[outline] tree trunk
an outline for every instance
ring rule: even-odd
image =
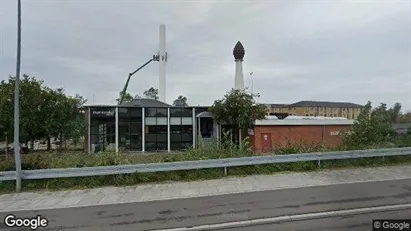
[[[60,141],[59,143],[60,149],[61,152],[63,145],[62,141],[63,143],[62,139],[63,141],[62,136],[63,138],[62,131],[59,136],[60,137],[59,141]]]
[[[6,133],[6,138],[5,136],[6,140],[6,149],[5,150],[6,158],[8,161],[9,156],[8,158],[8,150],[9,146],[8,139],[8,133]]]
[[[239,134],[239,145],[243,144],[242,143],[242,132],[241,128],[238,130]]]
[[[51,149],[51,138],[49,137],[47,137],[47,151],[50,151]]]
[[[33,153],[34,151],[34,140],[32,136],[30,138],[30,152]]]

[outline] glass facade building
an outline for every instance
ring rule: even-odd
[[[90,106],[86,108],[86,116],[88,120],[88,125],[85,148],[87,152],[112,151],[137,152],[170,151],[183,150],[189,148],[196,147],[198,136],[207,138],[212,136],[213,130],[213,122],[211,118],[197,118],[197,115],[208,110],[208,107],[147,107],[125,106]]]

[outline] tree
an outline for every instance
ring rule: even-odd
[[[181,95],[180,94],[176,100],[174,100],[173,105],[174,106],[188,106],[187,102],[187,98],[185,96]]]
[[[398,120],[399,123],[411,123],[411,112],[407,112],[407,113],[401,115],[399,119]]]
[[[259,97],[259,94],[254,94],[239,90],[232,89],[224,95],[223,99],[215,100],[214,103],[210,109],[210,111],[213,115],[214,120],[218,123],[224,122],[232,126],[233,130],[236,131],[248,128],[253,128],[254,126],[255,120],[265,119],[267,114],[265,105],[259,104],[256,103],[254,97]],[[241,143],[241,137],[238,138]],[[242,136],[240,131],[239,136]]]
[[[397,102],[398,103],[395,103],[393,107],[388,110],[388,115],[389,113],[390,120],[392,123],[396,123],[399,122],[401,115],[402,117],[401,110],[401,104]]]
[[[116,100],[119,105],[122,97],[123,97],[123,102],[131,102],[133,99],[132,95],[130,93],[121,91],[119,93],[119,98],[116,99]]]
[[[20,111],[21,135],[20,142],[27,145],[30,140],[32,151],[34,147],[33,145],[35,140],[46,139],[49,141],[51,137],[55,137],[59,136],[64,139],[70,139],[79,138],[84,133],[84,116],[79,108],[86,102],[81,96],[77,95],[73,97],[65,95],[63,89],[59,89],[53,90],[43,85],[43,81],[24,74],[20,84]],[[15,78],[9,77],[8,82],[1,80],[0,87],[0,124],[3,128],[1,132],[3,134],[7,133],[7,137],[9,141],[13,141],[14,113],[13,109],[14,101],[14,92]]]
[[[153,88],[154,87],[149,88],[148,90],[144,91],[143,95],[147,98],[157,100],[159,99],[158,93],[158,89]]]
[[[372,107],[371,102],[368,102],[363,108],[353,125],[350,132],[346,134],[344,134],[343,139],[344,145],[353,148],[361,148],[367,146],[384,143],[385,142],[390,141],[394,134],[394,130],[391,123],[390,117],[385,104],[382,104],[373,110]]]

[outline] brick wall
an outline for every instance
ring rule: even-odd
[[[302,125],[298,126],[294,125],[267,125],[265,126],[256,126],[254,132],[254,138],[252,143],[254,144],[254,151],[259,152],[268,151],[270,150],[262,150],[262,134],[267,133],[271,134],[271,142],[272,146],[279,145],[285,145],[289,142],[292,143],[305,142],[309,144],[315,143],[316,144],[323,144],[327,147],[335,147],[341,143],[341,136],[337,133],[340,131],[348,131],[351,127],[348,125]]]

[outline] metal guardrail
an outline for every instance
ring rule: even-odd
[[[237,158],[215,159],[192,161],[173,162],[127,165],[105,166],[74,168],[50,169],[26,170],[22,170],[22,179],[41,179],[62,178],[79,177],[96,176],[139,173],[161,172],[183,170],[191,170],[217,168],[224,168],[227,175],[227,168],[232,167],[257,165],[281,163],[290,163],[310,161],[318,161],[318,166],[321,167],[321,161],[328,160],[356,159],[361,158],[383,157],[396,156],[411,155],[411,147],[405,148],[376,149],[368,150],[345,151],[337,152],[324,152],[280,155],[258,156]],[[15,180],[15,171],[8,171],[6,172],[0,172],[0,181]]]

